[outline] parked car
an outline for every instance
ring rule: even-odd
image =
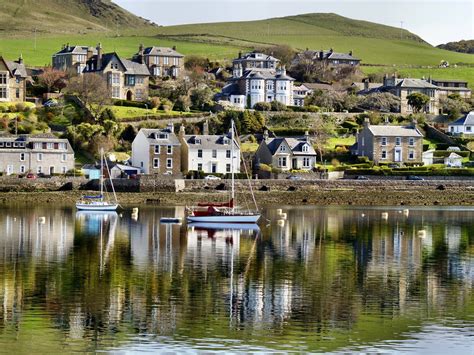
[[[208,175],[203,178],[206,180],[221,180],[221,178],[217,176],[213,175]]]
[[[407,176],[407,180],[416,181],[422,181],[425,179],[423,178],[418,176],[410,175],[411,176]]]
[[[356,177],[356,180],[369,180],[368,177],[361,175],[360,175]]]
[[[293,175],[291,175],[286,178],[286,179],[294,181],[298,180],[302,180],[301,176]]]
[[[26,176],[27,179],[36,179],[37,177],[36,175],[32,173],[28,173]]]
[[[54,99],[51,99],[47,101],[42,105],[45,107],[55,107],[59,105],[58,101]]]

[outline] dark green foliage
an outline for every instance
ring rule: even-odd
[[[259,102],[255,104],[253,108],[257,111],[270,111],[271,109],[271,104],[267,102]]]
[[[135,139],[137,133],[135,129],[132,125],[127,125],[120,135],[120,138],[126,141],[131,142]]]
[[[271,111],[286,111],[287,109],[286,105],[275,100],[271,102]]]
[[[139,102],[135,101],[121,100],[115,100],[114,103],[115,106],[136,107],[134,108],[147,108],[147,103]]]

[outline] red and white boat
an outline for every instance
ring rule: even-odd
[[[255,206],[255,211],[248,211],[235,207],[235,190],[234,167],[234,138],[235,130],[234,123],[232,120],[231,137],[231,198],[229,202],[219,203],[199,203],[198,206],[188,209],[187,222],[218,223],[257,223],[260,217],[260,213],[258,212],[251,184],[249,184]]]

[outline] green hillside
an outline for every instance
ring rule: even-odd
[[[136,30],[144,28],[151,28],[151,24],[146,20],[138,17],[123,9],[109,0],[0,0],[0,36],[20,36],[31,35],[36,30],[38,35],[55,34],[80,34],[101,31],[107,31],[113,33],[124,30]]]

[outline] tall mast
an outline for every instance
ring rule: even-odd
[[[103,201],[103,185],[104,181],[103,176],[103,158],[104,152],[102,147],[100,150],[101,162],[100,179],[100,191],[101,201]]]
[[[231,189],[232,207],[232,211],[234,210],[235,200],[234,202],[235,196],[234,176],[234,122],[235,121],[231,120],[231,183],[232,191]]]

